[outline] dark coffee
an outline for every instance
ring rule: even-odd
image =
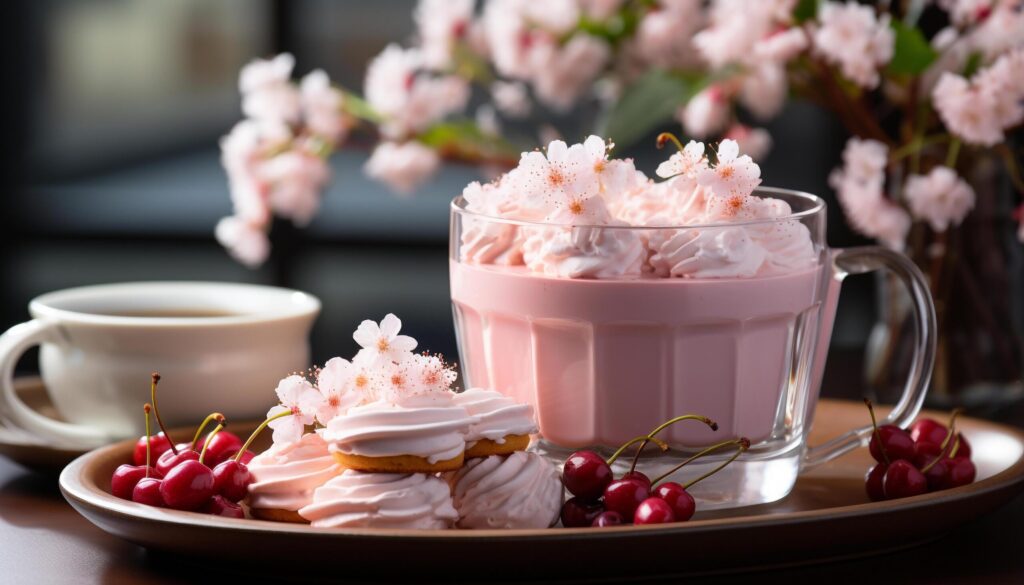
[[[187,308],[175,309],[146,309],[115,311],[89,311],[90,313],[108,316],[131,317],[158,318],[207,318],[236,316],[241,313],[216,309],[195,309]]]

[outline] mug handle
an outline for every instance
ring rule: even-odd
[[[35,319],[13,326],[0,337],[0,413],[13,425],[44,441],[59,445],[71,445],[77,448],[92,448],[109,442],[112,438],[96,428],[59,421],[40,414],[24,403],[17,395],[14,385],[14,373],[16,364],[24,352],[31,347],[45,343],[62,343],[58,323],[50,319]]]
[[[918,267],[904,255],[879,246],[868,246],[835,250],[832,257],[832,277],[841,280],[852,274],[861,274],[884,268],[890,270],[907,288],[912,300],[914,328],[914,348],[907,380],[900,400],[889,414],[880,424],[891,424],[906,428],[920,411],[929,385],[935,360],[936,344],[936,319],[934,306],[927,282]],[[869,442],[873,429],[870,424],[852,430],[821,445],[807,448],[802,461],[802,469],[808,469],[832,460]]]

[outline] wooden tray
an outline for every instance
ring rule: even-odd
[[[129,458],[132,441],[104,447],[78,458],[61,473],[60,486],[66,498],[82,515],[106,531],[151,549],[245,563],[249,567],[293,577],[310,570],[329,574],[383,576],[412,569],[424,577],[539,577],[634,576],[646,574],[691,574],[811,563],[873,554],[918,545],[1007,502],[1024,487],[1024,432],[977,419],[963,418],[959,424],[972,445],[979,478],[973,485],[901,500],[871,503],[864,494],[863,475],[872,462],[863,448],[801,476],[792,494],[778,503],[704,514],[689,522],[668,525],[595,529],[440,531],[364,529],[322,529],[262,521],[226,519],[154,508],[114,498],[107,492],[111,470]],[[862,403],[822,400],[818,408],[812,444],[863,422],[865,412]]]

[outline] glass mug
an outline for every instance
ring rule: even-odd
[[[825,243],[826,203],[812,194],[762,187],[753,195],[784,200],[793,210],[788,216],[717,225],[769,230],[799,222],[808,229],[814,253],[812,265],[768,277],[565,279],[530,272],[515,255],[515,242],[548,230],[591,230],[588,237],[647,238],[662,230],[709,230],[717,226],[634,227],[630,226],[567,226],[500,219],[468,211],[461,196],[452,201],[450,233],[451,298],[465,386],[493,388],[534,406],[541,433],[535,448],[559,464],[573,450],[586,447],[608,456],[621,444],[680,414],[704,414],[719,424],[717,432],[694,420],[677,423],[658,434],[671,448],[664,453],[653,447],[643,461],[643,471],[654,478],[708,445],[739,437],[750,438],[751,448],[721,472],[693,487],[703,510],[750,505],[780,500],[791,491],[798,474],[867,443],[872,426],[864,425],[817,447],[806,445],[817,401],[841,282],[847,276],[887,268],[908,288],[914,306],[915,342],[912,365],[901,399],[882,424],[908,425],[919,412],[927,389],[935,354],[935,312],[927,284],[917,267],[903,255],[877,246],[830,250]],[[689,464],[679,477],[695,478],[733,455],[728,449]]]

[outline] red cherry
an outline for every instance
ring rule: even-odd
[[[247,494],[249,485],[254,481],[247,465],[229,459],[217,465],[212,471],[214,478],[214,487],[215,493],[219,494],[231,502],[240,502]]]
[[[595,518],[604,511],[604,506],[599,502],[591,502],[578,497],[572,497],[563,504],[560,515],[562,525],[566,527],[586,527],[591,525]]]
[[[642,501],[636,509],[633,519],[635,525],[671,523],[675,521],[675,517],[671,506],[663,499],[656,497],[651,497]]]
[[[246,450],[242,455],[238,462],[248,465],[250,462],[256,455],[252,450]],[[238,454],[236,452],[229,455],[228,459],[232,459]]]
[[[169,471],[164,478],[160,487],[160,491],[168,507],[180,510],[196,510],[206,502],[214,493],[214,478],[212,472],[209,468],[195,460],[186,460]]]
[[[624,522],[622,516],[616,512],[612,511],[604,511],[597,516],[592,522],[591,526],[596,527],[605,527],[622,525]]]
[[[563,467],[563,482],[570,493],[578,497],[594,501],[600,497],[613,478],[612,470],[603,458],[591,451],[582,450],[575,452],[568,457]]]
[[[177,454],[169,450],[162,454],[156,463],[155,468],[165,476],[174,468],[181,463],[189,460],[198,461],[199,453],[193,450],[188,449],[186,443],[186,448],[179,450]]]
[[[211,467],[215,466],[219,463],[226,460],[237,452],[243,446],[243,441],[236,435],[228,431],[222,430],[213,437],[207,447],[204,463]],[[197,449],[201,452],[203,447],[197,445]]]
[[[147,470],[145,466],[140,466],[123,464],[116,468],[111,477],[111,492],[114,496],[131,501],[133,491],[138,482],[147,476]],[[164,476],[157,469],[149,468],[149,475],[160,478]]]
[[[927,418],[922,418],[917,420],[910,426],[909,431],[911,438],[916,442],[932,443],[939,445],[944,441],[949,431],[945,425],[933,419]]]
[[[200,511],[204,513],[224,517],[243,519],[245,517],[244,512],[238,504],[230,501],[220,495],[213,495],[203,506]]]
[[[148,477],[141,480],[137,483],[132,493],[132,501],[143,504],[159,507],[165,507],[166,505],[160,492],[160,486],[163,480],[153,477]]]
[[[865,477],[865,484],[868,497],[873,501],[881,501],[886,499],[883,487],[883,479],[888,467],[883,463],[878,463],[869,470]]]
[[[619,479],[610,483],[604,491],[604,504],[606,509],[617,512],[625,518],[632,518],[639,504],[650,497],[650,490],[647,484],[638,479]]]
[[[171,443],[164,433],[161,432],[156,435],[149,437],[151,445],[151,455],[152,461],[156,461],[162,454],[170,449]],[[143,436],[138,439],[133,451],[133,463],[136,465],[145,465],[146,459],[146,443],[147,437]]]
[[[650,491],[651,485],[651,481],[649,477],[643,473],[635,470],[624,474],[621,479],[636,479],[646,484]]]
[[[666,482],[658,485],[654,492],[654,495],[666,501],[672,509],[676,521],[686,521],[690,519],[695,512],[696,507],[694,498],[687,491],[683,486],[675,482]]]
[[[883,476],[883,489],[886,499],[894,499],[908,497],[927,493],[928,485],[926,477],[907,460],[898,460],[891,463]]]
[[[894,425],[883,425],[877,428],[877,433],[873,433],[869,445],[869,449],[872,456],[877,462],[885,462],[887,456],[889,462],[902,459],[910,460],[914,455],[914,442],[906,431]]]
[[[972,451],[970,446],[967,440],[962,433],[958,433],[959,447],[957,448],[956,457],[963,457],[970,458]]]
[[[957,456],[944,462],[949,466],[949,487],[958,487],[972,483],[976,477],[976,467],[969,458]]]
[[[927,469],[927,471],[923,471],[927,481],[929,491],[938,491],[950,488],[950,467],[948,459],[942,459],[934,462],[934,464],[930,461],[923,466],[919,466],[922,470]]]

